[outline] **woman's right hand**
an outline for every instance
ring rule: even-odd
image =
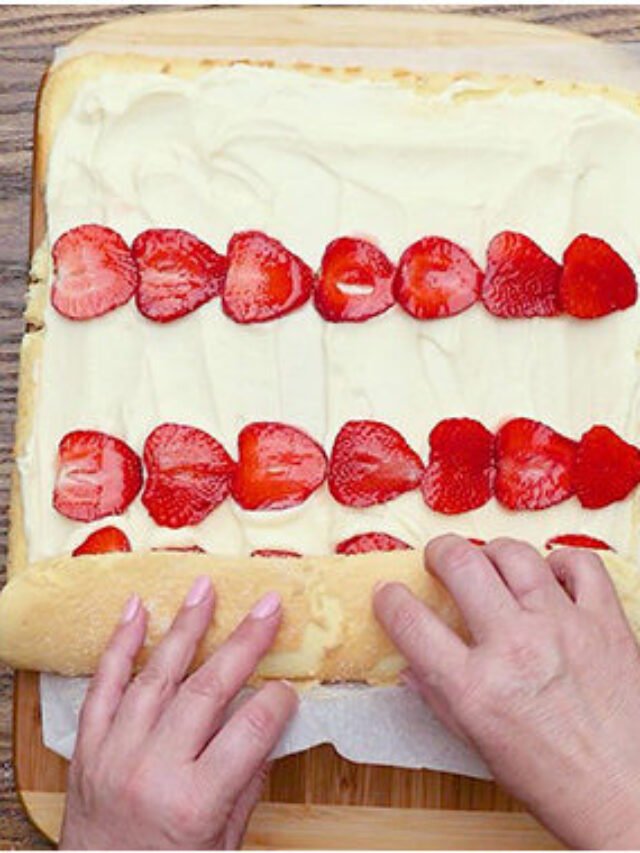
[[[564,842],[577,848],[638,848],[640,844],[640,652],[601,559],[591,551],[561,548],[546,559],[526,543],[501,538],[480,549],[458,536],[443,536],[431,542],[425,550],[425,568],[439,578],[453,596],[470,630],[472,640],[468,645],[400,584],[387,584],[375,594],[374,605],[378,619],[411,665],[406,679],[450,729],[476,747],[499,782],[519,799]]]

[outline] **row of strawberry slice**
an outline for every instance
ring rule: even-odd
[[[101,225],[87,224],[71,229],[58,238],[52,249],[54,272],[52,303],[66,317],[77,321],[100,316],[128,302],[133,296],[142,315],[162,324],[186,315],[217,296],[221,296],[224,313],[241,324],[266,322],[290,313],[312,298],[319,313],[330,322],[362,322],[386,311],[396,302],[412,316],[422,320],[456,315],[480,300],[490,313],[502,318],[549,317],[564,313],[580,318],[595,318],[632,306],[637,298],[637,283],[632,269],[610,245],[597,237],[581,234],[567,246],[561,266],[525,234],[503,231],[489,242],[484,273],[465,249],[444,237],[426,237],[409,246],[395,266],[376,244],[361,238],[341,237],[328,244],[316,275],[308,265],[276,239],[256,230],[236,233],[230,240],[224,257],[194,235],[180,229],[150,229],[138,235],[130,248],[118,233]]]
[[[409,550],[412,546],[398,538],[383,532],[372,531],[355,535],[338,543],[334,548],[336,554],[351,555],[379,551]],[[78,556],[114,552],[128,552],[132,550],[130,542],[125,533],[115,526],[106,526],[93,531],[73,552],[73,556]],[[596,550],[612,550],[611,546],[602,540],[583,534],[562,534],[547,540],[544,547],[549,550],[557,546],[581,547]],[[251,556],[274,558],[303,557],[300,552],[284,549],[265,548],[252,551]],[[195,545],[184,547],[172,547],[154,548],[155,551],[172,551],[207,553],[200,547]],[[473,544],[481,546],[486,544],[485,540],[477,539],[469,539]]]
[[[427,505],[438,513],[457,514],[479,508],[493,497],[510,510],[542,510],[576,495],[585,508],[598,508],[623,499],[640,483],[640,451],[604,425],[593,426],[577,442],[528,417],[509,420],[494,434],[475,419],[453,418],[439,422],[429,434],[429,457],[427,466],[397,431],[385,423],[369,420],[349,421],[340,429],[328,459],[322,447],[308,434],[294,426],[273,422],[255,422],[244,427],[238,435],[238,458],[236,463],[218,441],[201,429],[170,422],[157,426],[145,441],[143,455],[146,476],[141,502],[159,526],[174,528],[198,524],[230,495],[244,510],[282,510],[305,502],[326,480],[333,499],[350,508],[382,504],[419,487]],[[124,512],[143,487],[143,465],[137,454],[121,439],[98,431],[82,430],[69,433],[59,443],[53,505],[64,516],[84,523]]]

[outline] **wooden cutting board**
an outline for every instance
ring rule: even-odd
[[[259,848],[390,849],[548,849],[560,845],[495,784],[442,773],[357,765],[340,758],[329,745],[277,761],[263,800],[252,819],[246,845]],[[584,37],[544,27],[499,20],[440,15],[403,8],[388,10],[365,8],[237,7],[131,17],[96,27],[76,39],[73,44],[100,49],[114,44],[131,46],[144,45],[208,48],[255,46],[408,47],[553,43],[561,44],[585,41]],[[17,673],[14,697],[14,750],[17,787],[30,818],[49,838],[57,840],[64,803],[66,761],[43,747],[37,677],[34,673]],[[31,244],[37,246],[43,235],[43,212],[39,192],[34,191]],[[34,174],[34,189],[41,185],[42,175]]]

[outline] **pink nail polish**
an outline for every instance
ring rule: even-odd
[[[280,595],[276,592],[273,591],[268,593],[254,605],[250,613],[253,618],[260,619],[265,619],[274,615],[281,608],[281,600]]]
[[[190,607],[198,606],[207,598],[211,591],[212,587],[210,576],[199,576],[194,582],[188,592],[185,599],[185,606]]]
[[[133,594],[127,601],[121,615],[121,624],[131,623],[137,615],[140,609],[141,602],[140,598],[137,594]]]

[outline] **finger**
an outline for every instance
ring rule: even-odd
[[[291,686],[283,682],[270,682],[262,688],[236,712],[206,748],[196,762],[196,773],[202,776],[203,784],[212,779],[222,779],[214,785],[209,785],[212,803],[234,804],[242,792],[267,759],[283,733],[298,704],[297,694]],[[224,767],[224,774],[219,773]]]
[[[561,608],[570,603],[566,593],[558,582],[549,565],[536,549],[527,543],[508,538],[498,538],[484,546],[484,552],[497,568],[504,581],[522,607],[529,610],[556,609]]]
[[[547,562],[556,577],[576,603],[585,609],[596,612],[605,609],[613,609],[619,613],[623,612],[613,583],[600,557],[591,551],[585,549],[564,547],[554,550],[547,558]]]
[[[462,640],[435,613],[416,598],[402,583],[387,583],[375,592],[373,601],[374,613],[393,642],[407,660],[419,679],[433,683],[451,679],[463,668],[468,650]]]
[[[461,726],[456,719],[446,698],[441,691],[416,676],[411,669],[407,669],[400,675],[400,680],[403,685],[428,705],[442,724],[451,732],[464,742],[470,743]]]
[[[277,593],[271,592],[262,598],[221,647],[195,672],[185,680],[171,703],[158,727],[158,739],[168,744],[175,754],[187,760],[197,757],[221,725],[226,707],[254,672],[261,659],[272,645],[280,627],[282,615],[281,600]]]
[[[249,819],[262,794],[272,763],[266,763],[256,773],[240,796],[233,808],[227,823],[226,834],[226,849],[240,849]]]
[[[500,630],[505,618],[517,612],[518,605],[494,566],[481,549],[472,545],[464,538],[453,535],[445,535],[432,540],[425,549],[426,567],[441,580],[456,602],[474,638],[480,641],[493,631]]]
[[[97,748],[106,735],[119,707],[123,695],[132,675],[135,659],[143,644],[146,632],[147,615],[138,596],[133,594],[123,609],[120,622],[115,630],[92,678],[80,714],[76,749],[77,753],[87,755]]]
[[[118,710],[112,729],[112,736],[117,739],[123,749],[147,736],[181,682],[195,653],[198,644],[204,635],[211,621],[213,609],[214,597],[211,581],[208,576],[203,576],[194,582],[174,620],[170,629],[152,654],[144,667],[128,687]]]

